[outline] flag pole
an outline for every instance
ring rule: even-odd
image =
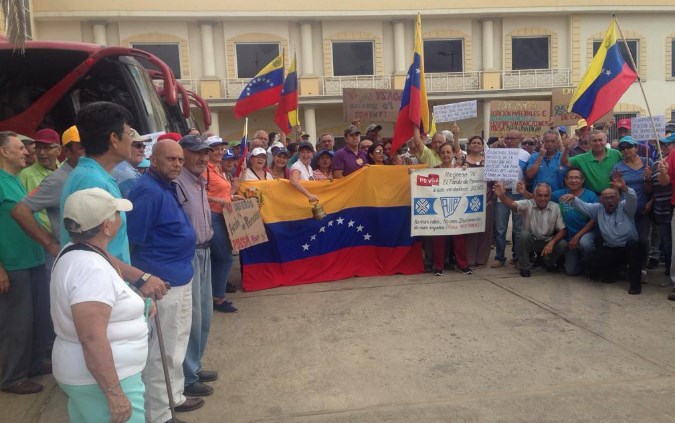
[[[663,160],[662,152],[659,140],[660,140],[660,136],[656,127],[655,121],[651,111],[638,69],[628,45],[615,14],[616,13],[612,13],[612,16],[615,22],[625,46],[629,56],[630,61],[637,76],[637,80],[639,84],[646,106],[650,119],[654,133],[656,142],[655,142],[659,158],[659,160]],[[648,158],[649,149],[648,140],[645,150],[645,156]]]

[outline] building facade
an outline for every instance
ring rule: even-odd
[[[402,88],[413,53],[414,23],[418,11],[422,17],[427,85],[430,106],[477,99],[479,117],[459,122],[464,135],[480,134],[488,128],[489,101],[505,99],[549,100],[553,87],[573,87],[581,78],[615,11],[642,79],[652,113],[672,118],[675,110],[675,30],[672,25],[675,15],[673,0],[652,0],[650,5],[637,6],[631,1],[569,1],[548,3],[531,0],[505,0],[496,7],[494,1],[474,0],[471,4],[429,0],[420,9],[411,9],[409,1],[395,0],[368,2],[345,0],[338,3],[297,0],[278,2],[251,0],[247,2],[204,0],[198,2],[130,0],[95,2],[80,0],[32,0],[30,17],[33,39],[78,41],[110,45],[132,46],[151,52],[167,62],[184,85],[208,100],[214,122],[211,129],[227,139],[239,139],[244,122],[234,118],[232,109],[244,85],[282,49],[288,65],[291,54],[297,54],[300,97],[300,121],[313,140],[324,131],[340,135],[350,117],[342,115],[342,88]],[[622,116],[645,115],[648,109],[636,82],[616,106],[614,112]],[[273,123],[274,108],[253,113],[248,121],[250,129],[278,130]],[[383,124],[385,135],[391,135],[393,122],[361,122]]]

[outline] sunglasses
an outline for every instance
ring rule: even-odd
[[[522,142],[521,145],[532,146],[536,145],[535,144],[534,142]]]
[[[636,147],[633,145],[627,144],[623,144],[618,146],[620,152],[621,151],[622,151]]]
[[[145,146],[143,143],[132,143],[132,147],[137,149],[142,150],[146,147]]]

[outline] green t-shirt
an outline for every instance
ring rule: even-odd
[[[2,232],[0,239],[0,262],[5,270],[11,271],[29,269],[45,263],[44,251],[42,247],[30,238],[10,215],[11,209],[26,196],[26,191],[18,178],[0,169],[0,225]]]
[[[18,175],[19,180],[20,180],[28,193],[30,193],[39,186],[46,177],[50,175],[53,171],[44,167],[37,161],[34,164],[22,170]],[[47,231],[51,231],[51,225],[46,210],[42,210],[37,214],[38,220]]]
[[[622,157],[619,151],[612,149],[608,149],[605,157],[600,163],[594,156],[592,151],[569,158],[570,166],[580,168],[583,172],[585,176],[585,188],[589,189],[599,195],[602,191],[610,186],[610,179],[612,170],[615,164],[621,161]]]
[[[442,162],[438,154],[433,150],[425,146],[422,151],[417,157],[420,162],[426,164],[429,168],[433,168],[443,163]]]

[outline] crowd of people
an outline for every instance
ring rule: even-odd
[[[461,143],[459,126],[427,137],[418,130],[400,150],[392,152],[392,140],[381,137],[382,126],[372,123],[362,132],[358,120],[344,129],[344,147],[336,149],[334,135],[322,133],[314,144],[304,132],[297,142],[259,129],[245,147],[238,141],[227,142],[215,134],[191,130],[188,134],[166,133],[153,142],[151,155],[144,152],[151,139],[131,128],[132,117],[124,108],[109,102],[95,102],[79,111],[75,124],[61,135],[50,129],[42,129],[31,139],[12,132],[0,132],[0,281],[0,389],[13,394],[30,394],[43,390],[31,377],[52,373],[68,398],[68,412],[72,422],[96,421],[173,422],[171,408],[185,413],[201,407],[219,373],[202,367],[214,311],[228,313],[238,311],[226,296],[237,289],[228,282],[234,258],[222,208],[244,198],[237,194],[241,181],[285,179],[312,203],[320,200],[302,181],[343,179],[365,166],[420,165],[432,168],[483,168],[487,148],[518,148],[519,180],[485,183],[485,232],[423,238],[427,270],[440,277],[451,266],[467,275],[487,264],[494,245],[493,269],[507,266],[507,231],[511,220],[511,260],[522,277],[530,277],[533,267],[610,282],[627,277],[630,294],[640,294],[647,269],[665,263],[664,287],[673,285],[670,278],[672,209],[675,205],[675,152],[675,124],[668,123],[665,136],[654,143],[638,143],[630,137],[630,122],[619,121],[620,138],[608,144],[607,133],[579,122],[574,135],[568,136],[566,128],[553,128],[532,139],[515,130],[485,141],[478,134]],[[171,392],[166,389],[165,374],[169,377]],[[675,300],[675,289],[667,299]]]

